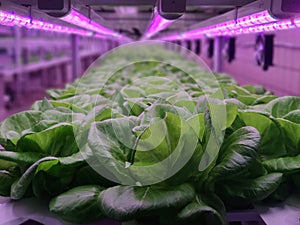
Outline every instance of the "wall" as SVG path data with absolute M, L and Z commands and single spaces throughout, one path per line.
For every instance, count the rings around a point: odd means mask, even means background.
M 255 38 L 255 34 L 243 35 L 237 37 L 236 42 L 236 55 L 235 59 L 232 63 L 224 62 L 223 67 L 223 71 L 233 76 L 241 85 L 248 84 L 259 84 L 264 86 L 269 90 L 273 91 L 277 96 L 292 95 L 300 96 L 300 29 L 294 30 L 279 31 L 275 33 L 274 67 L 270 67 L 268 71 L 263 71 L 260 67 L 256 65 L 254 48 Z M 212 60 L 207 58 L 207 45 L 205 41 L 202 50 L 203 50 L 201 56 L 207 62 L 209 66 L 212 66 Z

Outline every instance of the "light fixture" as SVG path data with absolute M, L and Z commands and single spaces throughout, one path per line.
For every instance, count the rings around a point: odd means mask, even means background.
M 185 39 L 196 39 L 203 36 L 204 34 L 208 36 L 212 36 L 218 34 L 229 32 L 231 32 L 234 30 L 238 30 L 238 29 L 242 30 L 251 26 L 273 22 L 277 21 L 278 20 L 268 13 L 267 9 L 266 11 L 259 12 L 254 14 L 239 18 L 222 23 L 206 27 L 203 27 L 184 32 L 179 35 L 172 35 L 160 38 L 163 40 Z
M 1 25 L 10 26 L 18 26 L 25 27 L 31 29 L 37 29 L 56 32 L 72 34 L 75 34 L 83 36 L 93 36 L 92 32 L 75 28 L 63 26 L 61 25 L 49 23 L 44 21 L 36 20 L 31 18 L 18 15 L 12 12 L 12 13 L 7 12 L 2 10 L 0 10 L 0 23 Z
M 167 27 L 175 21 L 173 20 L 169 20 L 164 18 L 160 15 L 159 14 L 156 8 L 154 8 L 154 17 L 150 25 L 146 31 L 143 37 L 142 36 L 142 40 L 148 39 L 150 38 L 159 32 Z
M 118 33 L 95 22 L 83 15 L 73 9 L 72 8 L 69 14 L 65 16 L 60 18 L 62 20 L 69 23 L 95 32 L 99 34 L 102 34 L 117 38 L 121 38 L 122 37 L 121 34 Z
M 118 15 L 124 16 L 133 15 L 137 15 L 138 13 L 138 8 L 134 6 L 116 6 L 118 7 L 114 7 L 115 11 L 117 14 Z
M 158 12 L 162 17 L 169 20 L 173 20 L 177 19 L 183 15 L 185 13 L 186 9 L 186 0 L 157 0 L 157 4 Z
M 267 24 L 263 24 L 250 27 L 237 29 L 225 31 L 221 31 L 209 34 L 209 36 L 217 36 L 232 35 L 236 35 L 254 33 L 268 32 L 272 31 L 281 30 L 291 29 L 295 28 L 300 27 L 300 21 L 298 24 L 292 20 L 282 20 L 284 21 L 280 21 Z

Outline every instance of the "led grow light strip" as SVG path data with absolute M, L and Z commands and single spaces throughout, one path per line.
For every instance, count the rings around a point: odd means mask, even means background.
M 187 39 L 193 39 L 201 37 L 204 34 L 209 34 L 221 32 L 229 32 L 232 30 L 241 29 L 256 25 L 268 23 L 277 21 L 277 19 L 271 16 L 268 11 L 263 11 L 258 13 L 243 17 L 237 19 L 218 24 L 212 26 L 200 28 L 185 32 L 179 35 L 173 35 L 165 37 L 162 37 L 161 40 Z
M 150 38 L 159 32 L 167 27 L 175 21 L 173 20 L 169 20 L 165 19 L 161 16 L 159 14 L 156 8 L 154 10 L 154 17 L 150 25 L 145 33 L 145 34 L 142 38 L 142 40 L 148 39 Z
M 209 36 L 217 36 L 232 35 L 236 35 L 252 33 L 268 32 L 273 31 L 280 30 L 293 29 L 299 27 L 300 27 L 300 19 L 298 23 L 292 20 L 282 20 L 284 21 L 280 21 L 267 24 L 258 25 L 250 27 L 237 29 L 233 30 L 223 31 L 221 31 L 214 33 L 209 34 Z
M 0 24 L 3 25 L 8 26 L 12 26 L 16 25 L 17 26 L 22 26 L 31 29 L 38 29 L 42 30 L 58 32 L 62 33 L 75 34 L 85 36 L 91 36 L 92 34 L 91 32 L 79 29 L 68 27 L 63 26 L 46 22 L 33 19 L 4 11 L 0 10 Z
M 67 15 L 59 19 L 61 19 L 69 23 L 95 32 L 101 34 L 108 35 L 114 37 L 120 37 L 122 36 L 118 33 L 95 22 L 91 20 L 83 15 L 72 9 L 71 9 L 70 13 Z

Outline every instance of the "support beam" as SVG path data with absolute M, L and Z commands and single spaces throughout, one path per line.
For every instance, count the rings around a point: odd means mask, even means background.
M 48 74 L 48 70 L 47 68 L 43 68 L 41 71 L 41 83 L 42 89 L 47 89 L 49 87 Z
M 221 35 L 220 37 L 216 37 L 214 40 L 214 45 L 213 68 L 213 72 L 218 73 L 222 72 L 223 68 L 223 57 L 222 53 L 223 45 L 223 38 Z
M 23 75 L 21 70 L 22 64 L 22 45 L 21 28 L 17 26 L 15 26 L 14 29 L 14 41 L 15 59 L 15 67 L 17 68 L 16 73 L 15 80 L 14 80 L 16 87 L 15 85 L 16 97 L 16 102 L 19 103 L 22 97 L 23 93 L 24 86 L 23 83 Z
M 5 86 L 4 79 L 4 75 L 0 73 L 0 123 L 5 117 L 5 91 L 4 93 Z
M 81 68 L 81 63 L 79 51 L 79 36 L 73 34 L 72 36 L 71 34 L 71 40 L 72 58 L 72 76 L 73 80 L 77 78 L 82 74 L 80 74 Z

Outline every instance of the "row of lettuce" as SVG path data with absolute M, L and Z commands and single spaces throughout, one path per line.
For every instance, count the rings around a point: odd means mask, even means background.
M 33 105 L 31 110 L 16 114 L 3 121 L 0 126 L 0 143 L 4 148 L 0 153 L 0 196 L 8 196 L 15 200 L 32 196 L 50 200 L 49 207 L 50 211 L 67 221 L 75 223 L 86 223 L 106 218 L 123 221 L 155 218 L 155 224 L 226 224 L 226 211 L 250 207 L 253 203 L 263 201 L 281 201 L 286 199 L 292 191 L 298 191 L 300 186 L 300 98 L 295 96 L 277 97 L 263 88 L 255 86 L 239 86 L 227 75 L 215 75 L 200 69 L 198 64 L 187 60 L 172 52 L 157 47 L 147 48 L 137 52 L 135 57 L 141 57 L 150 53 L 151 59 L 132 63 L 134 50 L 126 48 L 108 56 L 89 70 L 85 76 L 68 85 L 62 90 L 48 90 L 50 98 L 38 101 Z

